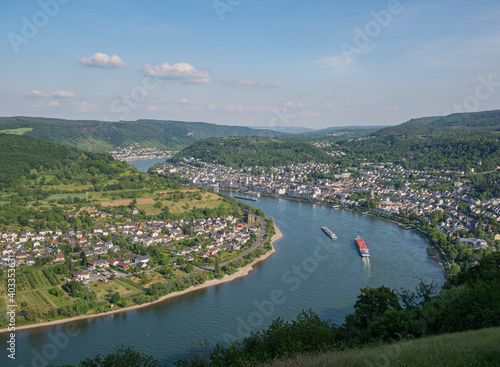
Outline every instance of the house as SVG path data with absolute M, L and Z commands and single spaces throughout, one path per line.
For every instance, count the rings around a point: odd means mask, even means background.
M 128 264 L 126 264 L 122 262 L 118 262 L 116 266 L 118 268 L 116 269 L 123 270 L 128 270 L 130 269 L 130 265 Z
M 114 266 L 115 266 L 120 262 L 114 259 L 107 259 L 108 264 Z
M 65 261 L 65 255 L 63 254 L 56 254 L 55 257 L 54 262 L 61 261 Z
M 78 279 L 82 280 L 86 279 L 86 280 L 90 279 L 90 273 L 87 271 L 81 270 L 79 270 L 72 274 L 73 276 L 78 278 Z
M 151 257 L 150 255 L 146 255 L 144 256 L 140 256 L 135 259 L 135 262 L 136 264 L 141 263 L 147 264 L 151 259 Z
M 138 262 L 140 263 L 136 263 L 135 266 L 136 268 L 143 269 L 147 267 L 147 264 L 146 263 Z
M 138 215 L 139 214 L 139 210 L 137 208 L 133 208 L 132 211 L 132 215 Z

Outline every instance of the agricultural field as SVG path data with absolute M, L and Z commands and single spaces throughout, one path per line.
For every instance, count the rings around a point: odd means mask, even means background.
M 122 205 L 127 206 L 131 204 L 133 200 L 134 199 L 125 199 L 125 200 L 105 201 L 100 203 L 103 207 L 114 206 L 118 206 Z M 136 199 L 137 203 L 137 205 L 154 205 L 155 203 L 153 199 L 149 198 L 138 198 L 140 199 Z
M 209 193 L 202 193 L 202 200 L 198 200 L 191 198 L 180 199 L 170 200 L 162 200 L 163 206 L 167 205 L 172 213 L 181 214 L 186 212 L 194 208 L 205 208 L 212 209 L 217 208 L 221 205 L 222 201 L 221 197 L 215 194 Z
M 50 201 L 51 200 L 57 200 L 61 199 L 74 198 L 85 199 L 85 194 L 81 193 L 73 194 L 67 193 L 63 193 L 65 194 L 54 194 L 47 198 L 46 200 Z
M 26 132 L 30 132 L 34 129 L 32 128 L 20 128 L 16 129 L 12 129 L 4 130 L 0 130 L 0 134 L 2 133 L 6 134 L 17 135 L 22 135 L 26 133 Z
M 44 309 L 48 309 L 54 307 L 56 307 L 54 303 L 44 296 L 44 294 L 40 291 L 33 291 L 28 293 L 18 294 L 16 297 L 18 303 L 27 302 L 28 305 L 38 305 L 42 308 Z
M 58 308 L 66 306 L 72 306 L 74 303 L 72 299 L 65 293 L 65 295 L 61 297 L 58 297 L 49 293 L 49 289 L 45 289 L 40 291 L 47 299 L 53 302 L 56 306 Z
M 128 290 L 122 282 L 117 282 L 114 280 L 110 280 L 106 283 L 98 282 L 94 282 L 89 284 L 90 289 L 97 293 L 97 300 L 107 298 L 110 291 L 114 292 L 118 292 L 120 295 L 125 294 L 139 290 L 139 289 Z
M 144 211 L 145 215 L 152 216 L 154 216 L 159 214 L 163 211 L 159 208 L 158 208 L 151 204 L 146 204 L 148 205 L 138 205 L 137 207 L 140 211 Z

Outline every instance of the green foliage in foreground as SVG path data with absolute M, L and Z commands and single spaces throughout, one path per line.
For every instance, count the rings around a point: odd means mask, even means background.
M 411 341 L 407 341 L 386 346 L 339 351 L 335 351 L 319 354 L 306 354 L 290 359 L 278 361 L 264 365 L 275 367 L 288 367 L 292 366 L 311 367 L 344 366 L 361 367 L 374 366 L 397 367 L 401 366 L 408 367 L 462 366 L 475 366 L 492 367 L 500 365 L 500 352 L 498 348 L 500 341 L 500 327 L 481 330 L 435 336 Z

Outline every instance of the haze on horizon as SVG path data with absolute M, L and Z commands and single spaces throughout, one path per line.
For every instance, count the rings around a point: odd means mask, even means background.
M 295 0 L 219 0 L 149 1 L 113 0 L 107 1 L 41 0 L 3 3 L 0 17 L 2 60 L 0 94 L 0 116 L 35 116 L 85 120 L 94 119 L 111 121 L 145 119 L 196 121 L 245 126 L 300 126 L 312 128 L 360 125 L 396 125 L 411 118 L 500 108 L 500 21 L 500 4 L 493 0 L 396 1 L 364 0 L 348 3 L 337 0 L 307 2 Z

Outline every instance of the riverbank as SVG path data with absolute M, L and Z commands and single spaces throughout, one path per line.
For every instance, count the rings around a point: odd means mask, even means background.
M 195 291 L 217 285 L 229 282 L 239 278 L 244 277 L 250 274 L 256 264 L 267 259 L 269 257 L 275 252 L 274 243 L 285 236 L 275 224 L 275 235 L 272 237 L 271 242 L 272 249 L 265 254 L 256 259 L 252 263 L 241 268 L 235 273 L 231 275 L 226 275 L 224 278 L 211 280 L 199 285 L 193 286 L 185 290 L 169 294 L 162 297 L 155 301 L 120 309 L 98 314 L 75 316 L 77 317 L 68 318 L 46 322 L 44 322 L 16 327 L 16 331 L 19 330 L 50 326 L 76 321 L 100 317 L 104 317 L 108 315 L 135 310 L 141 308 L 147 307 L 154 304 Z M 0 333 L 8 332 L 8 328 L 0 329 Z

